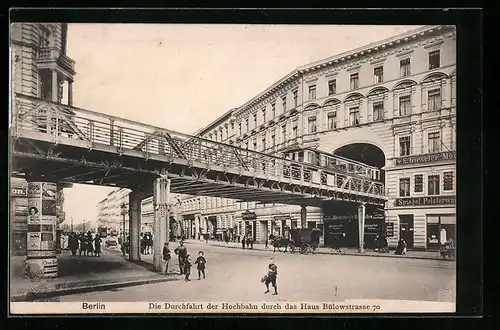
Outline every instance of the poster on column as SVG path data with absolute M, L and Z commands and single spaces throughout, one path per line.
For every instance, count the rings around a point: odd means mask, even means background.
M 42 212 L 41 214 L 42 208 L 42 190 L 41 183 L 37 182 L 32 183 L 28 183 L 28 216 L 27 221 L 28 225 L 31 224 L 40 224 L 41 218 Z

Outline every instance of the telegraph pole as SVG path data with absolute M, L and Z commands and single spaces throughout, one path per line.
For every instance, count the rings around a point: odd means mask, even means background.
M 71 217 L 71 232 L 73 232 L 73 217 Z
M 85 224 L 86 220 L 84 218 L 83 223 L 83 231 L 85 234 Z

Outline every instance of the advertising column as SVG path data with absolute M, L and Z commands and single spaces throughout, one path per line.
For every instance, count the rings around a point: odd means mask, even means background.
M 27 247 L 26 270 L 28 276 L 33 277 L 58 277 L 58 265 L 56 255 L 56 241 L 57 215 L 57 187 L 55 183 L 41 182 L 28 182 L 28 213 L 27 225 L 28 229 L 27 238 Z

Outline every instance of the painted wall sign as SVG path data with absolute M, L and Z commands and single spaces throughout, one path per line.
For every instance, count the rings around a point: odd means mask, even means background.
M 394 206 L 411 206 L 434 205 L 452 205 L 456 204 L 456 196 L 433 196 L 431 197 L 423 197 L 405 198 L 401 198 L 395 199 Z
M 430 154 L 418 155 L 396 158 L 396 165 L 400 165 L 417 164 L 426 163 L 445 160 L 456 160 L 456 151 L 449 151 L 447 152 L 434 153 Z

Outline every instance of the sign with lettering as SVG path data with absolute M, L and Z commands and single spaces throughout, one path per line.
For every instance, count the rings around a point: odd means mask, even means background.
M 245 220 L 253 220 L 257 218 L 255 212 L 252 212 L 247 210 L 247 211 L 242 213 L 242 219 Z
M 289 215 L 278 215 L 273 217 L 275 221 L 290 220 L 291 220 L 291 216 Z
M 11 188 L 11 197 L 27 197 L 27 187 L 18 187 L 16 188 Z
M 394 222 L 387 222 L 386 225 L 386 237 L 394 237 Z
M 395 199 L 395 206 L 417 206 L 440 205 L 452 205 L 456 204 L 456 196 L 433 196 L 431 197 L 423 197 L 405 198 L 401 198 Z
M 428 154 L 409 156 L 404 157 L 396 158 L 395 165 L 400 165 L 417 164 L 433 162 L 447 160 L 456 160 L 456 151 L 448 151 L 444 152 Z

